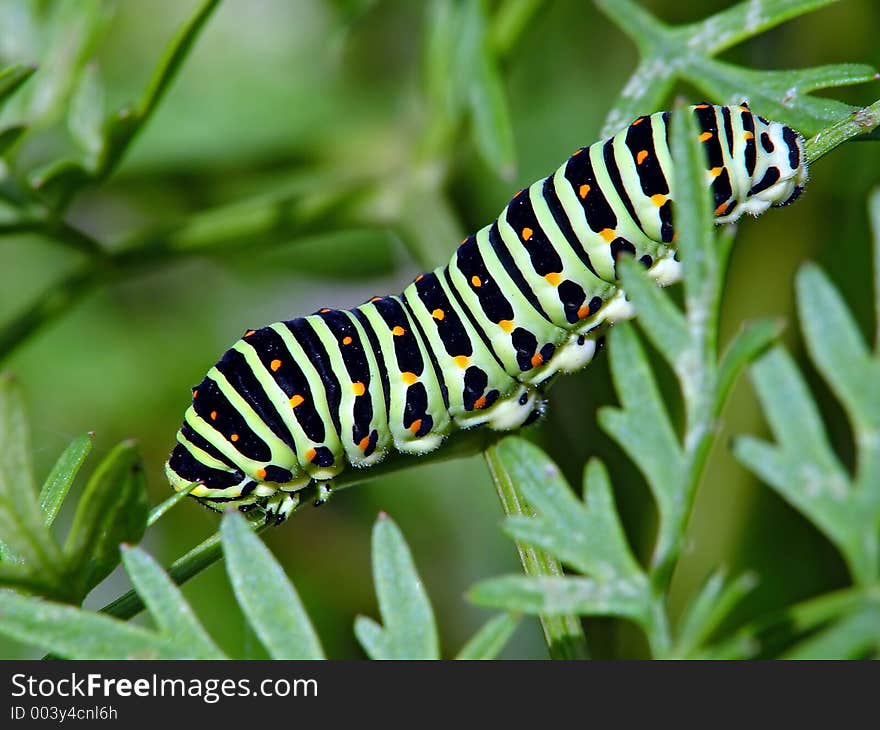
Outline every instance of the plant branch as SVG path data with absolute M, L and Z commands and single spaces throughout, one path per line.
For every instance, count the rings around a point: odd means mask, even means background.
M 808 163 L 812 163 L 842 144 L 847 141 L 872 132 L 880 126 L 880 99 L 862 109 L 855 111 L 848 117 L 830 126 L 817 134 L 806 142 L 806 157 Z
M 339 491 L 403 469 L 459 458 L 484 451 L 501 436 L 486 429 L 475 429 L 467 431 L 458 431 L 448 438 L 444 448 L 423 456 L 395 454 L 369 470 L 347 469 L 333 484 L 333 491 Z M 177 585 L 181 585 L 221 559 L 223 555 L 218 532 L 175 561 L 166 571 Z M 101 610 L 122 619 L 131 618 L 143 609 L 143 603 L 134 591 L 129 591 L 105 606 Z M 148 521 L 151 525 L 186 495 L 177 492 L 151 511 Z M 319 497 L 316 487 L 310 486 L 300 492 L 302 496 L 295 512 L 312 503 Z M 254 521 L 254 529 L 261 533 L 269 525 Z
M 110 176 L 122 160 L 127 150 L 139 132 L 143 129 L 171 84 L 204 26 L 219 3 L 219 0 L 205 0 L 199 9 L 168 45 L 146 88 L 136 109 L 127 108 L 121 109 L 110 123 L 107 144 L 97 167 L 92 177 L 94 181 L 99 182 Z
M 26 342 L 31 336 L 63 314 L 107 281 L 120 281 L 193 256 L 227 254 L 243 251 L 255 252 L 318 233 L 323 233 L 372 224 L 362 222 L 356 209 L 368 189 L 343 185 L 332 194 L 303 198 L 294 193 L 243 205 L 239 204 L 210 211 L 193 217 L 178 226 L 142 232 L 116 246 L 106 248 L 87 234 L 67 223 L 47 224 L 47 229 L 28 228 L 66 241 L 73 247 L 90 254 L 90 259 L 60 281 L 52 284 L 26 309 L 0 329 L 0 362 Z
M 551 659 L 583 659 L 589 656 L 586 642 L 579 618 L 574 615 L 540 615 L 540 619 L 546 643 Z M 495 485 L 505 516 L 534 516 L 534 512 L 524 501 L 507 473 L 495 447 L 492 446 L 485 450 L 484 455 Z M 558 562 L 545 551 L 517 540 L 515 543 L 525 575 L 536 577 L 558 577 L 564 575 L 562 568 Z

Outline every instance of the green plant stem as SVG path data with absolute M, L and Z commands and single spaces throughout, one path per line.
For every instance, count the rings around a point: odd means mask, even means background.
M 880 99 L 872 104 L 855 112 L 849 117 L 830 126 L 807 141 L 805 147 L 807 162 L 812 163 L 848 140 L 871 133 L 880 126 Z
M 554 659 L 588 659 L 589 653 L 580 620 L 577 616 L 542 616 L 540 620 L 550 656 Z M 490 471 L 503 509 L 506 516 L 519 515 L 532 516 L 534 513 L 521 497 L 512 481 L 508 478 L 495 448 L 491 446 L 483 452 Z M 543 550 L 516 541 L 516 546 L 525 574 L 529 576 L 560 576 L 564 574 L 560 564 Z
M 874 352 L 880 357 L 880 186 L 874 188 L 869 198 L 869 217 L 873 234 L 873 240 L 872 255 L 873 261 L 874 313 L 875 319 Z
M 99 182 L 110 176 L 119 165 L 132 142 L 145 126 L 173 81 L 200 33 L 218 5 L 220 0 L 205 0 L 196 12 L 180 30 L 168 45 L 147 86 L 142 95 L 136 109 L 125 108 L 118 113 L 114 121 L 115 134 L 111 134 L 93 177 L 94 182 Z
M 220 560 L 223 554 L 219 531 L 195 547 L 173 563 L 167 570 L 169 576 L 175 584 L 180 585 Z M 101 612 L 106 613 L 120 619 L 127 620 L 138 614 L 144 607 L 143 599 L 133 590 L 116 599 L 102 608 Z M 266 529 L 267 525 L 262 523 L 251 523 L 253 527 L 258 533 Z
M 698 292 L 686 295 L 686 314 L 690 343 L 676 364 L 675 370 L 682 387 L 686 418 L 683 446 L 685 485 L 682 498 L 677 504 L 677 509 L 670 521 L 672 528 L 661 535 L 652 562 L 651 576 L 652 590 L 656 601 L 667 595 L 673 573 L 682 552 L 697 490 L 705 470 L 709 455 L 718 435 L 717 420 L 723 401 L 718 397 L 717 352 L 718 332 L 723 285 L 730 249 L 729 241 L 723 234 L 717 237 L 717 255 L 703 264 L 707 267 L 706 276 Z
M 173 507 L 185 499 L 199 484 L 194 482 L 189 489 L 180 491 L 175 493 L 150 510 L 147 520 L 147 527 L 151 526 Z
M 476 429 L 468 431 L 458 431 L 448 438 L 444 448 L 423 456 L 394 455 L 369 470 L 348 469 L 334 481 L 333 490 L 337 491 L 357 485 L 369 480 L 404 469 L 472 455 L 486 450 L 501 435 L 486 429 Z M 176 584 L 181 585 L 221 559 L 222 551 L 219 540 L 219 534 L 215 534 L 176 560 L 167 571 Z M 113 601 L 101 610 L 123 619 L 131 618 L 143 609 L 143 603 L 133 590 Z M 169 509 L 184 497 L 186 493 L 177 493 L 167 499 L 151 511 L 148 524 L 152 525 Z M 314 486 L 302 491 L 300 504 L 295 508 L 295 512 L 312 503 L 319 496 Z M 268 525 L 255 523 L 256 532 L 262 532 Z
M 642 51 L 644 55 L 650 55 L 653 46 L 659 41 L 669 42 L 671 29 L 656 18 L 633 0 L 595 0 L 595 4 L 620 28 L 624 29 Z
M 91 255 L 74 272 L 48 287 L 30 306 L 0 329 L 0 361 L 6 358 L 39 330 L 70 310 L 76 304 L 107 282 L 119 282 L 192 257 L 266 250 L 292 239 L 363 225 L 354 217 L 366 189 L 344 185 L 334 195 L 300 200 L 297 196 L 284 196 L 254 205 L 244 213 L 245 220 L 240 220 L 226 210 L 210 211 L 184 224 L 165 230 L 143 232 L 110 249 L 68 223 L 46 224 L 43 233 Z M 211 229 L 208 236 L 201 232 L 206 227 Z
M 651 611 L 650 620 L 645 629 L 652 658 L 657 659 L 668 658 L 672 651 L 673 642 L 666 602 L 666 596 L 652 590 L 651 599 Z
M 499 58 L 504 59 L 510 55 L 516 47 L 518 40 L 535 16 L 545 0 L 505 0 L 497 10 L 491 24 L 490 36 L 493 49 Z

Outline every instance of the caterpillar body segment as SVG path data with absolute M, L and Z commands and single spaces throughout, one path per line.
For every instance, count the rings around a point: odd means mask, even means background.
M 392 452 L 423 454 L 436 450 L 453 430 L 481 427 L 504 431 L 521 428 L 544 412 L 543 390 L 555 375 L 578 371 L 593 359 L 606 326 L 633 314 L 618 280 L 616 266 L 621 255 L 633 255 L 660 285 L 680 278 L 673 222 L 674 188 L 668 139 L 670 111 L 639 118 L 610 139 L 579 149 L 551 175 L 518 192 L 492 223 L 462 241 L 447 265 L 418 276 L 400 295 L 377 297 L 351 310 L 323 309 L 312 315 L 246 331 L 197 386 L 165 471 L 175 490 L 188 490 L 210 508 L 262 508 L 269 519 L 282 520 L 298 503 L 297 491 L 312 483 L 327 488 L 346 467 L 368 468 Z M 706 184 L 713 193 L 716 221 L 724 224 L 793 201 L 807 181 L 803 139 L 789 127 L 753 115 L 747 106 L 698 105 L 688 111 L 696 116 L 706 156 Z

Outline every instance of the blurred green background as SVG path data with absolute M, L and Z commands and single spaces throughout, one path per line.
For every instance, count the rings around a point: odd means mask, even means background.
M 421 67 L 428 4 L 403 0 L 225 0 L 209 22 L 174 85 L 111 181 L 77 199 L 68 219 L 103 241 L 123 240 L 129 233 L 184 220 L 198 212 L 306 185 L 314 171 L 331 167 L 355 174 L 408 168 L 426 123 Z M 399 290 L 419 269 L 400 239 L 378 227 L 315 235 L 220 256 L 192 257 L 102 288 L 24 343 L 3 366 L 20 376 L 29 403 L 37 474 L 44 475 L 71 438 L 89 429 L 97 433 L 92 465 L 120 439 L 133 437 L 142 444 L 154 504 L 169 494 L 161 469 L 190 396 L 189 389 L 244 329 L 328 306 L 352 306 L 373 295 Z M 466 603 L 462 594 L 475 580 L 520 569 L 513 544 L 498 530 L 501 511 L 481 457 L 410 470 L 340 493 L 324 508 L 303 511 L 265 538 L 294 581 L 331 657 L 361 657 L 351 629 L 356 613 L 377 614 L 370 577 L 369 534 L 378 510 L 389 512 L 405 533 L 434 603 L 446 656 L 455 651 L 489 614 Z M 476 230 L 495 215 L 513 191 L 550 171 L 576 147 L 592 142 L 637 59 L 633 45 L 586 0 L 548 1 L 520 38 L 505 67 L 518 162 L 511 179 L 502 180 L 482 162 L 465 135 L 451 162 L 449 193 L 461 230 Z M 792 278 L 800 262 L 816 259 L 839 285 L 867 333 L 872 329 L 867 191 L 880 182 L 880 144 L 848 144 L 816 164 L 807 192 L 795 206 L 742 223 L 726 291 L 725 328 L 728 336 L 748 317 L 775 313 L 794 323 Z M 21 154 L 28 167 L 56 158 L 68 142 L 63 121 L 71 68 L 87 58 L 97 65 L 105 83 L 108 109 L 138 97 L 163 47 L 198 4 L 176 0 L 64 3 L 0 0 L 0 62 L 39 62 L 22 102 L 39 109 L 43 129 Z M 846 583 L 844 566 L 826 539 L 718 447 L 699 494 L 687 553 L 674 580 L 673 609 L 718 564 L 757 570 L 762 583 L 738 614 L 742 619 Z M 595 410 L 614 399 L 604 357 L 553 388 L 548 419 L 528 434 L 546 448 L 576 485 L 587 457 L 598 454 L 608 464 L 627 531 L 642 558 L 652 545 L 653 505 L 639 474 L 595 424 Z M 851 0 L 791 22 L 733 49 L 724 56 L 755 68 L 784 68 L 848 61 L 879 64 L 880 2 Z M 80 263 L 76 255 L 34 235 L 0 238 L 0 324 Z M 252 645 L 222 569 L 215 566 L 184 587 L 188 597 L 221 647 L 238 656 Z M 147 532 L 146 547 L 166 564 L 215 531 L 219 517 L 188 500 Z M 641 656 L 645 646 L 635 630 L 618 621 L 588 621 L 586 638 L 597 656 Z M 841 410 L 804 358 L 794 325 L 785 336 L 819 395 L 835 443 L 846 463 L 851 462 L 850 434 Z M 737 386 L 723 422 L 726 435 L 766 430 L 748 381 Z M 670 23 L 693 21 L 732 4 L 721 0 L 652 0 L 643 5 Z M 522 624 L 504 655 L 517 658 L 547 656 L 535 619 Z M 117 574 L 96 590 L 86 604 L 97 608 L 129 587 Z M 857 104 L 877 97 L 877 86 L 849 89 L 840 97 Z M 89 29 L 80 20 L 88 4 L 102 19 Z M 0 645 L 2 657 L 34 655 L 20 647 Z M 436 260 L 452 251 L 457 240 L 437 241 Z M 247 205 L 235 221 L 247 225 Z

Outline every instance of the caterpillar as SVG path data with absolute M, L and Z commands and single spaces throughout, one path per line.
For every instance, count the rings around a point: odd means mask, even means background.
M 323 309 L 312 315 L 247 330 L 196 386 L 165 472 L 175 490 L 187 490 L 209 508 L 263 509 L 267 521 L 282 522 L 300 501 L 296 492 L 311 484 L 326 489 L 346 467 L 370 467 L 393 451 L 420 455 L 436 450 L 453 430 L 482 427 L 505 432 L 528 425 L 543 414 L 545 386 L 558 374 L 578 371 L 592 361 L 606 325 L 633 315 L 615 271 L 622 255 L 634 255 L 661 286 L 680 279 L 680 265 L 676 254 L 669 135 L 670 111 L 643 116 L 611 138 L 578 150 L 552 174 L 519 191 L 491 224 L 464 239 L 447 265 L 420 275 L 399 295 L 376 297 L 350 310 Z M 688 108 L 696 117 L 706 155 L 706 182 L 714 197 L 716 223 L 724 223 L 791 202 L 801 193 L 807 177 L 803 138 L 790 127 L 755 116 L 746 105 L 716 106 L 704 103 Z

